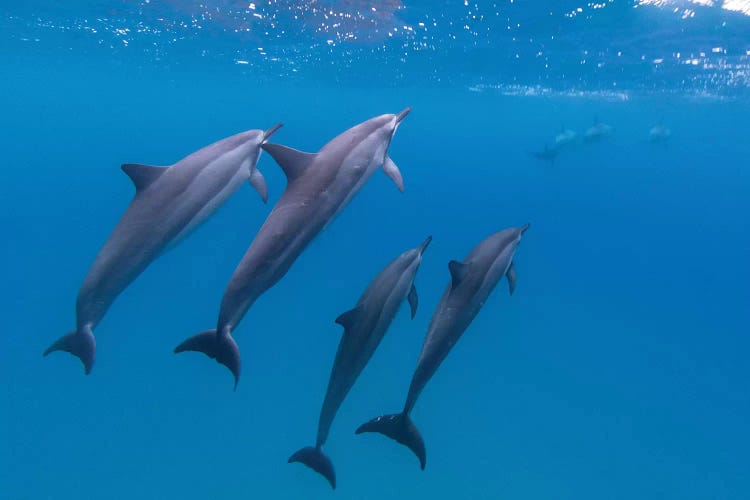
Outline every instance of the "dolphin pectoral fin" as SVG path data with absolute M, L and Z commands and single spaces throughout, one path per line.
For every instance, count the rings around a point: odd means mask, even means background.
M 305 447 L 296 452 L 288 459 L 288 463 L 293 463 L 298 462 L 303 464 L 320 474 L 327 479 L 333 489 L 336 489 L 336 479 L 335 472 L 331 460 L 322 451 L 319 447 Z
M 168 168 L 139 164 L 124 164 L 120 167 L 131 179 L 135 187 L 137 193 L 145 189 L 163 174 Z
M 268 191 L 266 183 L 264 178 L 261 172 L 254 166 L 249 177 L 249 182 L 254 189 L 258 192 L 262 199 L 263 203 L 266 203 L 268 198 Z
M 83 364 L 86 376 L 90 373 L 94 362 L 96 346 L 94 336 L 89 326 L 82 329 L 68 333 L 56 341 L 44 351 L 43 356 L 46 356 L 51 353 L 57 351 L 62 351 L 67 352 L 79 358 Z
M 353 309 L 347 311 L 343 313 L 336 318 L 335 323 L 341 325 L 345 330 L 349 330 L 355 323 L 359 315 L 361 310 L 360 306 L 358 306 Z
M 515 267 L 512 261 L 509 267 L 506 272 L 506 276 L 508 280 L 509 286 L 509 292 L 512 296 L 516 287 L 516 272 Z
M 240 374 L 241 364 L 240 353 L 237 345 L 229 333 L 217 334 L 217 330 L 211 329 L 200 333 L 189 338 L 175 348 L 173 353 L 179 353 L 187 351 L 201 352 L 225 366 L 230 370 L 234 377 L 234 390 L 236 390 Z
M 264 143 L 261 147 L 272 156 L 282 169 L 286 176 L 289 183 L 302 175 L 318 154 L 299 151 L 279 144 L 271 143 Z
M 449 270 L 451 275 L 452 281 L 452 289 L 458 286 L 465 276 L 468 269 L 468 265 L 464 263 L 457 261 L 453 260 L 449 262 Z
M 417 291 L 413 283 L 408 296 L 408 300 L 411 310 L 411 318 L 413 319 L 416 315 L 418 304 L 418 298 Z
M 399 190 L 399 191 L 404 192 L 404 188 L 403 179 L 401 174 L 398 168 L 391 158 L 386 155 L 384 163 L 382 167 L 384 172 L 395 184 Z
M 420 462 L 421 469 L 424 470 L 426 463 L 426 452 L 424 442 L 418 430 L 407 414 L 402 413 L 400 414 L 384 415 L 376 418 L 360 426 L 355 433 L 359 434 L 371 432 L 376 432 L 391 438 L 401 444 L 406 446 L 416 455 Z

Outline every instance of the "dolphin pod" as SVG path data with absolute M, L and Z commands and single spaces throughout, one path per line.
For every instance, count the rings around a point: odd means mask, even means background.
M 317 153 L 305 153 L 282 145 L 267 143 L 262 146 L 281 167 L 287 178 L 286 189 L 260 229 L 233 274 L 222 298 L 216 329 L 207 330 L 189 338 L 174 349 L 175 353 L 190 351 L 201 352 L 227 367 L 233 373 L 235 390 L 240 376 L 241 363 L 239 350 L 231 334 L 256 299 L 280 280 L 311 241 L 341 212 L 380 166 L 402 192 L 403 184 L 401 173 L 387 154 L 392 139 L 399 125 L 411 110 L 407 108 L 398 114 L 385 114 L 366 121 L 342 133 L 330 141 Z
M 510 294 L 514 292 L 516 284 L 516 275 L 513 259 L 522 235 L 528 228 L 528 224 L 518 228 L 509 228 L 493 234 L 482 241 L 470 252 L 463 262 L 451 261 L 449 265 L 451 280 L 444 293 L 431 320 L 409 389 L 402 413 L 380 416 L 362 425 L 356 430 L 357 434 L 375 432 L 385 435 L 408 447 L 418 457 L 422 470 L 426 464 L 426 449 L 421 435 L 409 416 L 420 394 L 450 351 L 474 319 L 501 278 L 507 276 Z
M 418 298 L 414 282 L 424 252 L 433 238 L 429 237 L 418 247 L 404 252 L 391 262 L 379 273 L 362 294 L 354 308 L 341 314 L 335 321 L 345 329 L 336 354 L 324 402 L 320 413 L 316 446 L 303 448 L 292 455 L 288 463 L 301 462 L 325 477 L 335 490 L 336 484 L 335 471 L 329 458 L 322 452 L 321 448 L 328 436 L 333 419 L 344 399 L 382 340 L 402 303 L 408 299 L 412 320 L 417 312 Z
M 256 164 L 261 153 L 261 146 L 282 124 L 278 124 L 267 131 L 251 130 L 220 140 L 193 153 L 169 167 L 129 164 L 122 165 L 122 170 L 130 177 L 136 190 L 134 198 L 92 264 L 79 291 L 76 307 L 77 324 L 75 330 L 60 338 L 44 351 L 44 355 L 57 351 L 64 351 L 76 356 L 82 361 L 86 375 L 90 373 L 95 359 L 95 340 L 93 331 L 118 295 L 147 268 L 150 263 L 189 234 L 212 214 L 247 180 L 258 192 L 265 203 L 267 199 L 266 183 Z
M 134 183 L 137 193 L 89 269 L 77 296 L 77 329 L 54 342 L 43 354 L 64 350 L 78 357 L 89 374 L 95 359 L 94 330 L 118 295 L 155 260 L 205 221 L 247 180 L 267 202 L 266 182 L 256 166 L 262 151 L 266 151 L 282 169 L 287 179 L 286 188 L 258 231 L 226 286 L 215 327 L 190 337 L 174 349 L 175 354 L 187 351 L 201 352 L 230 369 L 236 390 L 241 370 L 240 352 L 232 334 L 255 300 L 281 280 L 312 240 L 334 220 L 380 167 L 403 193 L 403 177 L 388 153 L 395 132 L 410 111 L 408 107 L 399 113 L 379 115 L 348 129 L 325 144 L 317 153 L 307 153 L 267 141 L 282 124 L 267 130 L 250 130 L 211 144 L 168 167 L 128 164 L 121 167 Z M 423 439 L 409 415 L 426 384 L 475 317 L 500 279 L 506 275 L 512 295 L 516 281 L 513 258 L 526 226 L 506 229 L 487 237 L 472 250 L 463 262 L 450 261 L 451 280 L 432 318 L 402 412 L 379 417 L 360 426 L 355 433 L 378 432 L 406 445 L 417 455 L 423 470 L 427 461 Z M 404 301 L 409 303 L 412 320 L 417 312 L 418 298 L 414 282 L 425 251 L 432 240 L 430 236 L 419 246 L 403 253 L 383 268 L 365 289 L 352 309 L 341 314 L 335 322 L 344 328 L 331 371 L 319 418 L 315 445 L 297 450 L 287 462 L 300 462 L 322 475 L 335 490 L 336 476 L 332 462 L 322 449 L 338 410 L 379 345 Z M 561 143 L 574 140 L 574 133 L 563 129 L 564 138 L 539 156 L 553 162 Z

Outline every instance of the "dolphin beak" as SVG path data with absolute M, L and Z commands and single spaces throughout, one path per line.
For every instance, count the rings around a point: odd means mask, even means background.
M 526 230 L 530 227 L 530 224 L 526 223 L 528 224 L 523 225 L 520 229 L 521 234 L 524 234 Z
M 264 132 L 263 139 L 263 143 L 265 143 L 277 130 L 283 126 L 283 123 L 278 123 L 272 127 Z
M 426 239 L 419 248 L 420 257 L 422 255 L 431 242 L 432 240 L 432 236 L 428 236 Z
M 410 112 L 412 107 L 408 107 L 396 115 L 396 122 L 397 124 L 401 122 Z

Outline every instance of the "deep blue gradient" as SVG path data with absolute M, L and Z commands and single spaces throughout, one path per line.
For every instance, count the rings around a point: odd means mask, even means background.
M 562 90 L 530 96 L 510 95 L 497 87 L 469 90 L 477 81 L 386 80 L 375 61 L 359 61 L 360 78 L 336 84 L 323 67 L 291 79 L 266 72 L 261 80 L 231 62 L 173 56 L 162 62 L 94 47 L 88 52 L 20 43 L 5 48 L 0 94 L 3 165 L 0 176 L 3 339 L 0 345 L 0 499 L 254 498 L 437 499 L 750 499 L 748 468 L 750 277 L 750 172 L 750 102 L 718 86 L 708 99 L 662 87 L 656 92 L 611 95 L 609 87 L 576 94 Z M 127 162 L 168 164 L 215 140 L 243 130 L 286 123 L 273 140 L 304 150 L 316 150 L 337 133 L 374 115 L 401 110 L 413 106 L 391 145 L 391 155 L 404 174 L 405 194 L 378 172 L 333 224 L 303 254 L 282 281 L 259 299 L 235 333 L 243 355 L 243 374 L 236 394 L 227 370 L 199 355 L 172 355 L 172 349 L 187 336 L 215 326 L 221 296 L 231 273 L 286 184 L 282 172 L 267 154 L 258 162 L 271 191 L 267 207 L 247 185 L 196 233 L 151 266 L 115 303 L 97 330 L 97 361 L 87 378 L 77 360 L 63 353 L 40 357 L 49 343 L 74 327 L 75 295 L 90 263 L 132 197 L 133 187 L 118 165 Z M 516 256 L 518 287 L 511 298 L 504 280 L 424 392 L 412 416 L 427 442 L 427 469 L 423 473 L 408 450 L 377 435 L 354 436 L 354 428 L 371 417 L 400 410 L 429 319 L 449 278 L 447 261 L 462 258 L 491 231 L 531 223 Z M 338 472 L 337 492 L 307 468 L 285 462 L 296 449 L 314 443 L 317 418 L 341 330 L 333 319 L 353 306 L 370 279 L 395 256 L 429 236 L 434 238 L 416 279 L 421 308 L 413 321 L 404 307 L 337 416 L 326 449 Z M 562 124 L 582 132 L 596 115 L 615 129 L 607 142 L 565 149 L 552 167 L 526 154 L 549 141 Z M 662 118 L 674 135 L 666 147 L 649 144 L 647 130 Z M 95 42 L 75 39 L 73 32 L 54 35 L 79 48 Z

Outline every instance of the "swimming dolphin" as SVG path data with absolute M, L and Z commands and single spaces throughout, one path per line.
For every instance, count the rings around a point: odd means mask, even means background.
M 280 280 L 309 243 L 339 214 L 379 167 L 395 182 L 399 190 L 403 191 L 403 180 L 400 172 L 387 153 L 396 129 L 409 112 L 410 107 L 398 114 L 385 114 L 366 121 L 342 133 L 330 141 L 316 154 L 302 152 L 282 145 L 267 143 L 262 146 L 278 163 L 287 177 L 286 189 L 260 229 L 233 274 L 223 296 L 216 329 L 208 330 L 191 337 L 174 349 L 175 354 L 186 351 L 201 352 L 227 367 L 234 374 L 235 390 L 239 379 L 241 362 L 239 350 L 231 334 L 256 299 Z
M 407 299 L 410 305 L 412 319 L 416 313 L 418 302 L 417 293 L 413 283 L 425 250 L 432 238 L 428 237 L 419 247 L 405 252 L 391 262 L 379 273 L 362 294 L 354 308 L 340 315 L 335 321 L 344 327 L 344 333 L 339 344 L 330 377 L 324 402 L 320 413 L 316 446 L 300 449 L 289 458 L 288 463 L 301 462 L 325 477 L 335 490 L 336 484 L 335 472 L 330 459 L 320 450 L 327 439 L 331 424 L 341 404 L 383 338 L 402 303 Z
M 514 254 L 523 234 L 530 225 L 526 224 L 519 228 L 508 228 L 490 236 L 478 244 L 469 254 L 463 262 L 451 261 L 449 267 L 452 279 L 444 293 L 431 320 L 421 353 L 410 386 L 404 408 L 400 414 L 384 415 L 365 423 L 356 430 L 356 434 L 368 432 L 378 432 L 395 440 L 411 449 L 418 458 L 422 469 L 426 466 L 426 454 L 423 439 L 409 416 L 422 390 L 482 307 L 496 285 L 503 276 L 507 277 L 511 295 L 516 287 L 516 275 L 513 263 Z
M 559 149 L 556 147 L 550 147 L 545 143 L 544 149 L 540 151 L 536 151 L 528 152 L 531 156 L 539 160 L 548 162 L 553 165 L 559 153 Z
M 599 122 L 598 117 L 595 117 L 593 127 L 588 128 L 585 133 L 583 138 L 585 142 L 590 143 L 594 142 L 598 142 L 611 135 L 612 127 L 603 123 Z
M 76 307 L 77 329 L 55 341 L 44 353 L 45 356 L 54 351 L 64 351 L 80 357 L 87 375 L 91 371 L 95 356 L 95 340 L 93 331 L 118 295 L 146 269 L 148 265 L 165 251 L 185 237 L 216 210 L 247 180 L 258 191 L 264 202 L 268 199 L 266 183 L 256 164 L 261 153 L 261 146 L 282 124 L 278 124 L 267 131 L 251 130 L 226 138 L 199 150 L 168 167 L 159 167 L 136 164 L 123 164 L 122 169 L 133 181 L 136 191 L 134 198 L 92 264 L 79 291 Z
M 560 133 L 557 134 L 554 139 L 554 148 L 559 149 L 570 144 L 575 141 L 578 135 L 574 130 L 566 129 L 564 125 L 562 125 Z
M 666 143 L 671 135 L 671 130 L 665 126 L 660 122 L 659 124 L 653 127 L 649 131 L 649 138 L 650 142 L 655 143 Z

